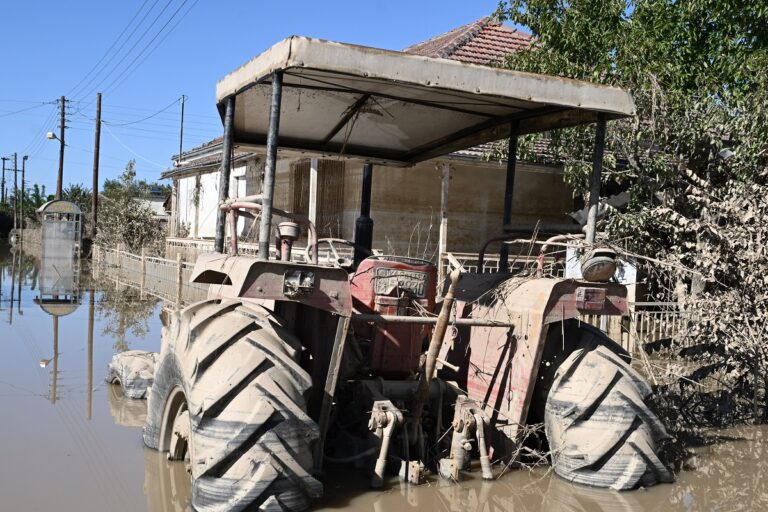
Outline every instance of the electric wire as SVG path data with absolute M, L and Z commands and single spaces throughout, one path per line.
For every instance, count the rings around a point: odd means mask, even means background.
M 109 135 L 125 149 L 137 157 L 146 162 L 156 166 L 164 170 L 167 166 L 158 163 L 148 159 L 143 156 L 135 151 L 131 148 L 122 142 L 122 140 L 115 135 L 107 124 L 104 127 Z
M 42 103 L 21 109 L 15 111 L 7 112 L 0 114 L 0 118 L 8 117 L 11 116 L 22 113 L 45 106 L 47 104 L 51 104 L 51 102 L 42 102 Z
M 136 56 L 120 75 L 116 78 L 105 88 L 105 92 L 112 91 L 121 85 L 132 73 L 136 69 L 152 54 L 173 31 L 195 5 L 200 0 L 196 0 L 191 6 L 164 36 L 152 50 L 134 68 L 134 63 L 149 49 L 152 44 L 178 14 L 189 0 L 183 0 L 177 9 L 144 48 Z M 121 79 L 127 73 L 129 74 Z
M 155 113 L 141 119 L 135 121 L 120 123 L 114 123 L 107 120 L 101 121 L 114 127 L 126 126 L 141 123 L 148 120 L 153 118 L 158 115 L 166 111 L 177 103 L 178 100 L 174 100 L 169 104 L 165 107 Z
M 88 95 L 84 93 L 90 85 L 95 81 L 102 72 L 107 69 L 114 60 L 122 51 L 125 46 L 131 39 L 138 29 L 138 28 L 142 26 L 148 15 L 153 11 L 159 0 L 154 0 L 154 2 L 142 17 L 138 24 L 136 24 L 131 32 L 120 45 L 120 46 L 113 54 L 103 66 L 101 70 L 86 84 L 79 89 L 79 93 L 77 90 L 73 91 L 71 95 L 75 97 L 84 97 Z M 157 17 L 149 26 L 147 30 L 157 21 Z M 99 84 L 103 82 L 103 78 Z M 169 0 L 169 5 L 172 0 Z M 108 73 L 105 77 L 110 75 Z M 142 35 L 139 40 L 144 36 Z M 119 62 L 116 67 L 120 64 Z
M 144 1 L 131 19 L 118 36 L 104 53 L 102 56 L 86 74 L 70 91 L 67 95 L 71 96 L 79 87 L 98 67 L 117 44 L 144 8 L 149 0 L 144 0 Z M 149 10 L 145 15 L 145 17 L 149 12 Z
M 87 96 L 96 91 L 115 73 L 132 53 L 150 31 L 158 22 L 167 9 L 172 5 L 173 0 L 169 0 L 129 49 L 120 59 L 114 67 L 112 67 L 110 71 L 104 75 L 100 81 L 81 95 L 83 97 Z M 102 92 L 106 92 L 107 86 Z M 184 0 L 185 3 L 188 0 Z

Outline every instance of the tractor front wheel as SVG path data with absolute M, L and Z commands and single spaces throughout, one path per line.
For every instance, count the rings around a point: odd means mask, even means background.
M 551 325 L 542 363 L 538 395 L 545 393 L 546 399 L 544 414 L 545 431 L 552 455 L 552 461 L 555 473 L 572 482 L 594 486 L 625 490 L 649 486 L 662 482 L 672 482 L 673 476 L 656 455 L 657 442 L 667 437 L 665 428 L 644 401 L 651 395 L 651 388 L 628 363 L 629 356 L 600 330 L 576 320 L 570 320 L 563 323 Z
M 148 447 L 170 452 L 171 459 L 189 459 L 192 482 L 192 505 L 196 511 L 285 510 L 304 510 L 312 500 L 322 494 L 322 484 L 309 474 L 313 462 L 310 445 L 318 436 L 317 424 L 306 414 L 305 396 L 311 385 L 310 376 L 297 363 L 302 345 L 283 326 L 281 320 L 264 307 L 236 300 L 223 301 L 206 301 L 194 304 L 175 314 L 163 333 L 163 342 L 153 385 L 149 394 L 148 413 L 143 439 Z

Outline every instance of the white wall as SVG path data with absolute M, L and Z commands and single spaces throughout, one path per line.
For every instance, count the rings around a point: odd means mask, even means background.
M 200 186 L 198 206 L 194 204 L 195 187 L 197 176 L 182 177 L 178 181 L 178 215 L 179 223 L 189 227 L 188 238 L 214 238 L 215 234 L 217 214 L 219 179 L 219 170 L 199 175 Z M 235 168 L 231 175 L 229 191 L 229 197 L 246 196 L 246 182 L 245 178 L 246 168 L 244 164 Z M 238 223 L 238 227 L 241 232 L 244 228 L 244 219 L 241 218 Z M 197 218 L 197 229 L 195 229 L 195 222 Z

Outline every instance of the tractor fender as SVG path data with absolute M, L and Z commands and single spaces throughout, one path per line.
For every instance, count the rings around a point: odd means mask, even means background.
M 512 324 L 512 327 L 480 326 L 471 328 L 469 339 L 454 346 L 454 350 L 468 351 L 467 395 L 485 405 L 486 413 L 497 431 L 494 449 L 501 454 L 513 453 L 523 432 L 549 327 L 562 321 L 582 315 L 626 315 L 628 311 L 625 286 L 614 283 L 590 283 L 568 279 L 540 278 L 510 278 L 503 280 L 488 274 L 464 274 L 457 287 L 458 311 L 463 311 L 463 317 L 479 318 Z

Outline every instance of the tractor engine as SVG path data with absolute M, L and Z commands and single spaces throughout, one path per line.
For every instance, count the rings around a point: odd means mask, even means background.
M 362 261 L 351 280 L 351 291 L 355 313 L 406 316 L 422 316 L 434 313 L 435 305 L 437 270 L 432 263 L 420 259 L 392 256 L 383 257 L 373 256 Z M 431 329 L 429 325 L 390 322 L 374 323 L 360 321 L 352 323 L 355 335 L 361 345 L 367 347 L 369 369 L 376 375 L 386 377 L 403 377 L 418 371 L 420 357 L 429 338 Z

